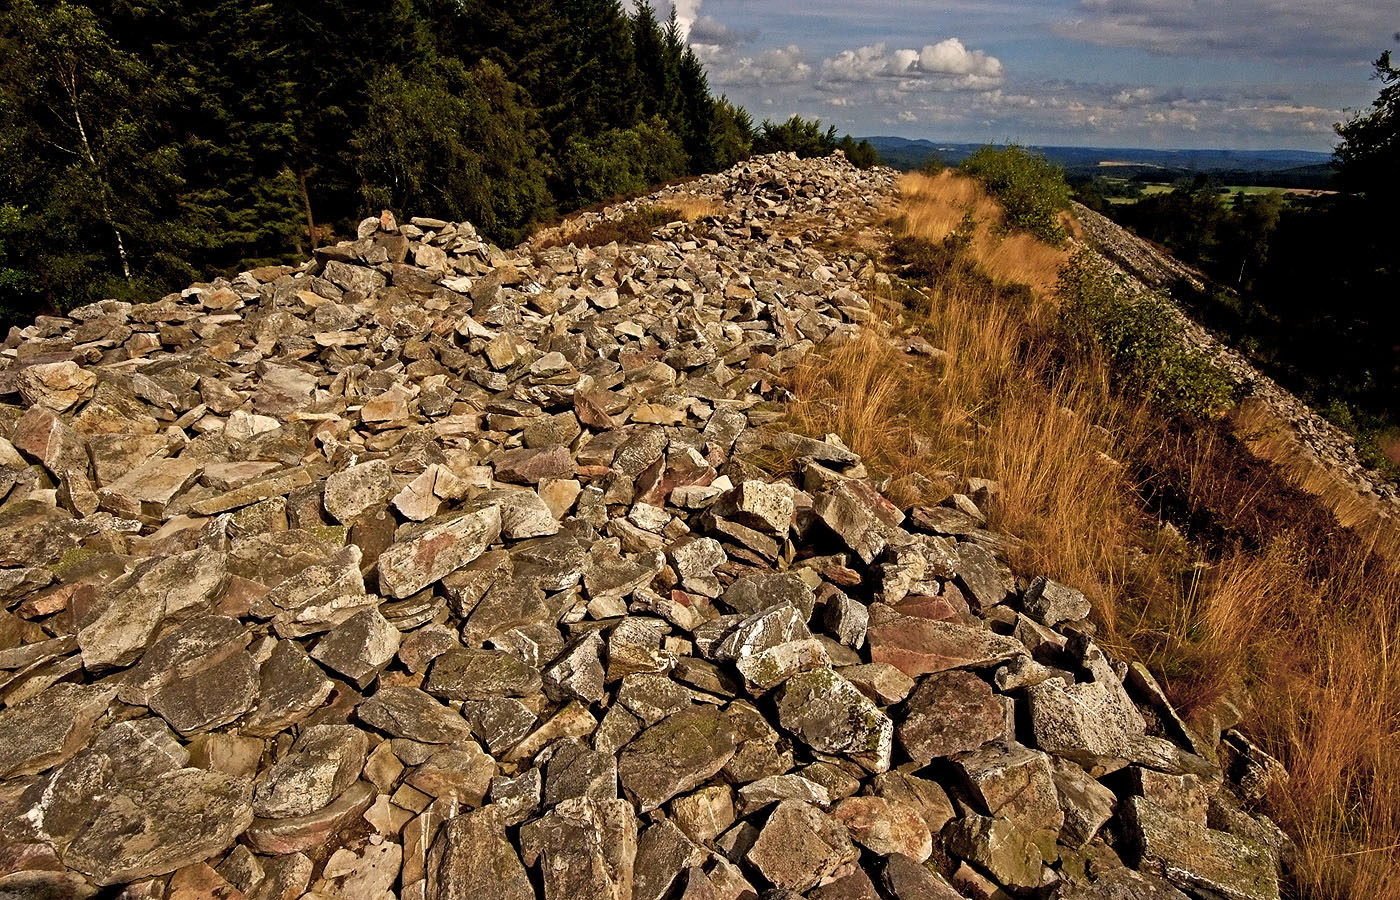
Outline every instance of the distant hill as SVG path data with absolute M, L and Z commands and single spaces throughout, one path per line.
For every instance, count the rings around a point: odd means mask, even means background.
M 1239 174 L 1287 173 L 1295 178 L 1306 175 L 1311 180 L 1330 176 L 1332 158 L 1330 153 L 1294 150 L 1157 149 L 1085 147 L 1031 146 L 1072 175 L 1112 174 L 1130 177 L 1159 169 L 1164 179 L 1188 173 Z M 978 143 L 943 142 L 888 136 L 866 137 L 888 165 L 903 169 L 917 168 L 934 156 L 948 164 L 958 163 L 984 144 Z

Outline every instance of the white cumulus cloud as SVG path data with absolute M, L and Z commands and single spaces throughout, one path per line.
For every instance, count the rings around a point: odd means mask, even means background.
M 711 74 L 714 81 L 722 85 L 760 85 L 793 84 L 807 81 L 812 76 L 813 68 L 805 59 L 805 54 L 795 43 L 784 47 L 774 48 L 750 55 L 745 55 L 712 70 Z
M 903 79 L 909 82 L 907 89 L 916 90 L 920 81 L 940 81 L 946 83 L 941 86 L 968 89 L 987 89 L 1000 82 L 1004 75 L 1004 67 L 1000 60 L 981 50 L 970 50 L 955 36 L 916 50 L 909 48 L 889 50 L 886 44 L 880 43 L 842 51 L 824 60 L 821 66 L 821 81 L 829 85 L 833 84 L 866 82 L 881 78 Z

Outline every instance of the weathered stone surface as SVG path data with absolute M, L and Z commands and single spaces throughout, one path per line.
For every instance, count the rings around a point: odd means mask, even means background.
M 634 869 L 632 900 L 664 900 L 687 869 L 702 863 L 707 853 L 694 843 L 675 824 L 662 819 L 648 827 L 639 837 Z
M 617 797 L 617 768 L 615 756 L 609 751 L 591 750 L 579 740 L 570 738 L 560 741 L 553 746 L 546 767 L 542 801 L 545 808 L 551 808 L 566 800 L 583 797 L 599 800 L 611 800 Z
M 333 555 L 310 564 L 271 587 L 269 591 L 251 605 L 251 611 L 255 616 L 272 619 L 279 635 L 295 638 L 324 631 L 342 623 L 377 602 L 366 593 L 362 571 L 362 550 L 353 544 L 336 551 Z
M 31 365 L 20 371 L 17 381 L 19 392 L 27 404 L 44 408 L 56 413 L 62 413 L 92 397 L 97 380 L 92 372 L 71 361 Z
M 853 685 L 827 667 L 795 675 L 784 683 L 778 701 L 779 720 L 783 727 L 818 752 L 848 755 L 874 773 L 885 771 L 890 766 L 894 727 L 892 721 Z
M 742 483 L 720 497 L 714 507 L 716 513 L 743 524 L 772 534 L 785 535 L 790 527 L 795 511 L 792 489 L 786 486 L 750 480 Z
M 395 544 L 379 556 L 379 575 L 381 591 L 391 597 L 400 598 L 408 596 L 438 581 L 480 556 L 488 546 L 498 540 L 501 529 L 501 513 L 499 505 L 491 505 L 480 509 L 462 514 L 435 525 L 430 525 L 407 539 Z
M 685 590 L 707 597 L 718 597 L 722 589 L 719 581 L 715 576 L 715 570 L 727 561 L 727 557 L 718 541 L 708 537 L 692 537 L 677 542 L 668 549 L 668 555 L 681 581 L 681 585 Z
M 507 836 L 501 811 L 494 805 L 450 819 L 441 827 L 428 858 L 426 896 L 429 900 L 481 900 L 488 897 L 504 900 L 534 900 L 535 894 L 519 855 Z
M 617 695 L 617 703 L 647 725 L 651 725 L 672 714 L 690 706 L 693 693 L 667 676 L 648 674 L 633 674 L 625 677 Z
M 485 700 L 463 704 L 463 713 L 470 723 L 472 732 L 487 745 L 492 754 L 499 756 L 508 751 L 527 736 L 535 726 L 538 717 L 523 702 L 510 698 L 489 698 Z
M 1055 678 L 1027 688 L 1029 716 L 1037 747 L 1045 751 L 1083 764 L 1116 767 L 1138 755 L 1140 739 L 1145 735 L 1145 721 L 1111 671 L 1104 665 L 1097 680 L 1067 684 Z
M 304 816 L 325 807 L 355 783 L 365 762 L 368 741 L 364 732 L 354 726 L 318 725 L 304 730 L 290 753 L 270 769 L 256 786 L 253 797 L 253 810 L 258 817 L 278 819 Z
M 839 674 L 880 705 L 888 705 L 897 703 L 905 699 L 914 688 L 915 681 L 893 666 L 887 663 L 871 663 L 844 667 L 837 670 Z
M 863 869 L 856 869 L 847 874 L 837 877 L 807 893 L 808 900 L 881 900 L 881 896 L 877 891 L 871 878 Z
M 539 865 L 544 888 L 543 900 L 574 900 L 580 896 L 603 900 L 628 900 L 632 896 L 635 860 L 637 852 L 637 822 L 631 804 L 623 800 L 601 801 L 585 798 L 563 801 L 545 816 L 522 827 L 520 838 L 523 859 L 528 866 Z
M 923 764 L 964 751 L 977 749 L 985 743 L 1005 736 L 1006 718 L 1003 708 L 988 684 L 970 672 L 952 671 L 928 676 L 919 682 L 905 703 L 904 717 L 897 730 L 900 745 L 910 758 Z
M 907 856 L 896 854 L 888 857 L 881 872 L 881 882 L 894 900 L 966 900 L 965 895 L 955 889 L 940 875 Z
M 493 503 L 500 507 L 502 520 L 501 535 L 508 539 L 515 540 L 554 535 L 560 530 L 560 524 L 545 500 L 536 491 L 523 488 L 507 488 L 483 492 L 474 498 L 476 503 Z
M 337 672 L 362 689 L 371 684 L 386 665 L 393 660 L 400 644 L 401 634 L 377 609 L 368 609 L 354 616 L 318 640 L 311 653 L 312 657 Z
M 1028 890 L 1041 885 L 1043 861 L 1041 853 L 1029 834 L 1021 831 L 1009 820 L 977 816 L 970 816 L 958 820 L 950 826 L 946 835 L 951 852 L 973 863 L 986 872 L 999 884 L 1014 890 Z
M 859 854 L 842 824 L 811 805 L 790 799 L 779 804 L 768 818 L 756 840 L 744 856 L 774 886 L 788 890 L 802 892 L 814 887 L 841 867 L 855 860 Z
M 452 700 L 485 700 L 494 697 L 528 696 L 539 693 L 543 687 L 540 673 L 504 651 L 454 648 L 435 658 L 423 687 L 430 694 Z
M 797 800 L 823 808 L 830 807 L 832 800 L 829 791 L 821 784 L 795 774 L 766 776 L 741 787 L 738 792 L 739 810 L 746 816 L 767 806 L 787 800 Z
M 970 602 L 978 609 L 985 610 L 1004 602 L 1015 589 L 1015 579 L 1009 568 L 999 561 L 989 549 L 975 542 L 965 542 L 958 545 L 958 559 L 956 565 L 958 584 L 966 593 Z
M 129 665 L 137 659 L 154 638 L 157 630 L 166 620 L 202 609 L 224 584 L 226 573 L 223 554 L 194 550 L 154 561 L 116 580 L 106 588 L 113 595 L 104 609 L 77 633 L 86 669 L 97 671 Z
M 548 695 L 557 701 L 576 699 L 586 703 L 600 702 L 604 695 L 604 672 L 600 656 L 603 640 L 596 632 L 589 632 L 571 642 L 560 656 L 543 670 L 543 685 Z
M 284 640 L 278 642 L 267 659 L 260 667 L 256 702 L 243 720 L 240 730 L 253 735 L 267 737 L 304 719 L 323 703 L 330 694 L 333 684 L 321 668 L 311 661 L 295 642 Z
M 0 711 L 0 778 L 41 772 L 69 758 L 87 743 L 95 723 L 105 712 L 117 691 L 108 686 L 60 683 L 26 700 Z
M 1182 890 L 1235 900 L 1277 900 L 1279 892 L 1276 858 L 1270 850 L 1252 842 L 1223 832 L 1213 831 L 1161 809 L 1146 798 L 1132 796 L 1120 807 L 1120 814 L 1127 839 L 1140 868 L 1160 875 Z
M 833 814 L 847 829 L 853 839 L 872 853 L 882 856 L 902 855 L 923 863 L 932 854 L 933 844 L 929 828 L 918 811 L 912 804 L 876 796 L 858 796 L 845 799 L 834 808 Z
M 561 445 L 548 448 L 522 448 L 504 452 L 495 459 L 495 476 L 498 481 L 521 484 L 536 484 L 547 478 L 568 478 L 575 474 L 575 463 L 567 448 Z
M 912 678 L 959 668 L 986 668 L 1024 653 L 1024 647 L 1017 641 L 994 633 L 985 628 L 915 617 L 894 616 L 872 623 L 867 632 L 871 661 L 891 664 Z
M 373 802 L 376 795 L 374 785 L 364 781 L 357 781 L 328 806 L 304 816 L 280 819 L 253 819 L 243 838 L 253 850 L 263 854 L 278 855 L 313 851 L 323 846 L 350 823 L 358 819 Z
M 729 719 L 723 712 L 712 707 L 695 707 L 674 714 L 648 729 L 624 748 L 619 758 L 618 771 L 622 786 L 637 802 L 642 813 L 654 809 L 673 797 L 697 787 L 721 770 L 734 754 L 736 747 L 735 735 Z
M 258 665 L 244 649 L 249 641 L 246 629 L 234 618 L 222 616 L 204 616 L 174 629 L 151 646 L 126 676 L 118 695 L 124 702 L 148 706 L 183 734 L 190 734 L 228 724 L 242 715 L 253 701 L 258 681 Z
M 1056 789 L 1057 798 L 1064 816 L 1064 823 L 1060 839 L 1066 845 L 1077 848 L 1086 845 L 1113 816 L 1117 800 L 1113 792 L 1096 780 L 1075 763 L 1062 760 L 1054 760 L 1052 776 Z
M 459 714 L 424 692 L 409 687 L 385 686 L 358 706 L 356 712 L 361 720 L 393 737 L 401 737 L 425 743 L 444 744 L 470 736 L 471 730 L 466 720 Z
M 1009 820 L 1021 831 L 1037 841 L 1048 853 L 1059 837 L 1064 820 L 1058 797 L 1049 756 L 1016 744 L 1004 745 L 993 744 L 954 757 L 952 762 L 982 814 Z
M 1146 875 L 1121 866 L 1096 875 L 1092 881 L 1087 880 L 1068 883 L 1061 886 L 1055 895 L 1056 900 L 1187 900 L 1187 896 L 1156 876 Z
M 88 875 L 99 885 L 117 884 L 168 873 L 226 850 L 252 823 L 251 785 L 244 779 L 198 769 L 177 769 L 150 780 L 128 783 L 110 799 L 92 821 L 77 836 L 64 855 L 64 864 Z
M 904 516 L 899 510 L 868 487 L 857 482 L 843 481 L 830 491 L 813 497 L 813 510 L 822 523 L 867 564 L 873 563 L 887 545 L 890 537 L 898 527 Z
M 873 784 L 876 795 L 892 801 L 910 804 L 917 809 L 931 833 L 936 834 L 957 815 L 946 791 L 938 782 L 916 776 L 903 771 L 895 770 L 876 777 Z
M 406 780 L 407 784 L 431 797 L 449 799 L 466 807 L 477 807 L 481 805 L 497 770 L 494 760 L 472 741 L 460 740 L 450 746 L 439 749 L 426 760 L 416 765 Z
M 1036 579 L 1027 590 L 1023 599 L 1023 608 L 1026 614 L 1042 624 L 1052 627 L 1062 622 L 1082 619 L 1088 616 L 1091 606 L 1087 598 L 1080 592 L 1050 580 L 1043 576 Z
M 737 613 L 750 615 L 778 604 L 789 604 L 802 615 L 803 621 L 810 619 L 815 605 L 815 593 L 798 575 L 790 573 L 762 573 L 741 578 L 728 587 L 720 598 L 722 602 Z

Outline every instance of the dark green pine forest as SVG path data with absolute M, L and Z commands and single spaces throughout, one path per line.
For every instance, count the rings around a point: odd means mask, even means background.
M 792 149 L 810 156 L 838 147 L 835 131 L 801 119 L 755 127 L 748 114 L 712 92 L 703 67 L 673 21 L 661 21 L 646 2 L 630 14 L 615 0 L 296 0 L 292 2 L 193 0 L 0 0 L 0 326 L 107 297 L 148 300 L 192 281 L 257 265 L 304 258 L 313 247 L 350 236 L 356 221 L 381 209 L 472 222 L 493 240 L 510 245 L 549 217 L 683 176 L 723 169 L 753 152 Z M 848 139 L 839 144 L 873 162 L 873 151 Z

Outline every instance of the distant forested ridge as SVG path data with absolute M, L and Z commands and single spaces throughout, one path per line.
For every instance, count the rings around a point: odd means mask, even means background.
M 358 218 L 384 207 L 419 215 L 470 220 L 495 241 L 513 244 L 534 224 L 556 214 L 692 173 L 719 170 L 747 156 L 764 136 L 814 138 L 829 153 L 836 136 L 815 124 L 755 127 L 745 112 L 711 93 L 703 67 L 674 21 L 660 21 L 646 2 L 630 14 L 615 0 L 427 0 L 252 2 L 177 0 L 0 0 L 0 323 L 108 297 L 147 298 L 217 272 L 302 258 L 315 246 L 348 236 Z

